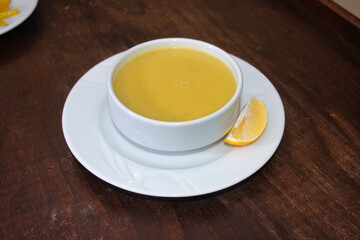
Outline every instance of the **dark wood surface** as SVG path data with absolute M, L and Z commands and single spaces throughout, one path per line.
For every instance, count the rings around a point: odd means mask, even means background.
M 21 25 L 0 37 L 0 239 L 359 239 L 360 235 L 360 121 L 360 52 L 358 47 L 315 17 L 294 0 L 202 1 L 198 0 L 168 1 L 63 0 L 59 1 L 40 1 L 34 13 Z M 70 152 L 63 137 L 61 122 L 62 111 L 66 97 L 73 86 L 84 73 L 100 61 L 142 42 L 163 37 L 186 37 L 210 42 L 254 65 L 271 80 L 282 98 L 286 115 L 286 125 L 283 139 L 278 149 L 268 163 L 248 179 L 228 189 L 204 196 L 182 199 L 153 198 L 132 193 L 107 184 L 85 169 Z
M 360 19 L 340 6 L 332 0 L 293 0 L 320 21 L 323 24 L 327 26 L 334 31 L 349 41 L 356 46 L 360 48 Z

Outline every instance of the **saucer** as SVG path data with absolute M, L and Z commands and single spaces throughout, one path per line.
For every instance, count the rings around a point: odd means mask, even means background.
M 7 26 L 0 26 L 0 35 L 5 33 L 11 30 L 19 25 L 27 19 L 32 13 L 35 9 L 38 3 L 38 0 L 12 0 L 9 5 L 10 9 L 18 9 L 19 13 L 15 15 L 5 19 L 3 20 L 9 25 Z
M 234 56 L 242 71 L 244 83 L 241 99 L 241 108 L 249 100 L 251 96 L 255 96 L 264 102 L 268 111 L 268 122 L 265 130 L 259 139 L 251 144 L 241 147 L 231 146 L 224 143 L 223 138 L 216 142 L 204 148 L 182 152 L 162 152 L 143 147 L 126 138 L 116 129 L 111 120 L 108 112 L 106 82 L 108 72 L 112 64 L 122 53 L 120 53 L 105 60 L 95 66 L 79 79 L 67 97 L 63 111 L 62 122 L 64 136 L 69 148 L 80 163 L 88 170 L 101 179 L 117 187 L 133 192 L 150 196 L 165 197 L 185 197 L 201 195 L 218 191 L 224 189 L 242 181 L 260 169 L 273 155 L 280 143 L 283 134 L 285 123 L 284 109 L 279 95 L 269 80 L 257 69 L 244 61 Z

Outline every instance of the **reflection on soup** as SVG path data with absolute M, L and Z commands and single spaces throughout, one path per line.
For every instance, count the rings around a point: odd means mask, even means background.
M 117 72 L 113 81 L 113 88 L 116 95 L 121 102 L 128 108 L 134 112 L 146 117 L 157 120 L 166 121 L 185 121 L 192 120 L 206 116 L 218 110 L 222 107 L 231 99 L 235 92 L 236 88 L 236 81 L 232 72 L 222 61 L 206 53 L 195 50 L 183 48 L 163 48 L 154 50 L 138 55 L 124 64 Z

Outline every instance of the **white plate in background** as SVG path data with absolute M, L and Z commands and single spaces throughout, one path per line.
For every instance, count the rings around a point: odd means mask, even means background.
M 5 33 L 11 30 L 19 25 L 27 19 L 32 13 L 35 9 L 38 3 L 38 0 L 11 0 L 10 5 L 9 3 L 10 10 L 14 9 L 18 9 L 19 13 L 3 20 L 4 21 L 9 25 L 7 26 L 0 26 L 0 35 Z

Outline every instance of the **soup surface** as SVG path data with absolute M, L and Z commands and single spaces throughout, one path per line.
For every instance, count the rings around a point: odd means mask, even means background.
M 117 72 L 113 81 L 113 85 L 114 91 L 119 100 L 128 108 L 136 113 L 149 118 L 162 121 L 185 121 L 192 120 L 206 116 L 216 111 L 225 105 L 232 97 L 236 90 L 236 80 L 230 69 L 220 60 L 206 53 L 195 50 L 183 48 L 163 48 L 154 50 L 138 55 L 124 64 Z

